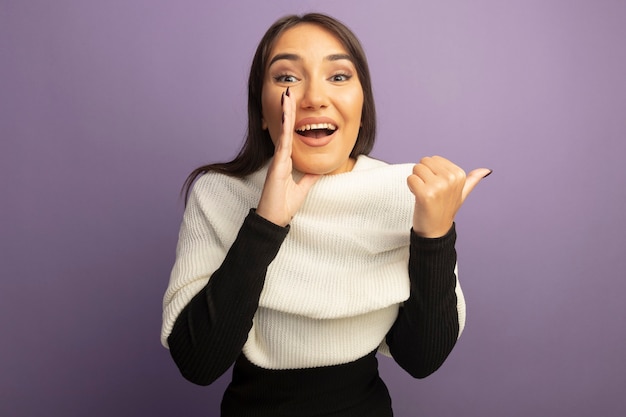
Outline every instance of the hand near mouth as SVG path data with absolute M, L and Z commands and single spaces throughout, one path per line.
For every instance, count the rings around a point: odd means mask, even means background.
M 446 159 L 438 156 L 423 158 L 413 169 L 413 174 L 408 177 L 407 182 L 411 191 L 415 196 L 415 204 L 413 222 L 413 231 L 421 237 L 435 238 L 444 236 L 451 228 L 456 214 L 468 195 L 482 179 L 491 174 L 491 170 L 484 168 L 475 169 L 466 175 L 462 169 Z
M 295 122 L 296 103 L 289 94 L 289 88 L 282 98 L 283 122 L 281 135 L 275 146 L 274 156 L 269 166 L 264 186 L 256 212 L 257 214 L 274 223 L 283 227 L 289 224 L 291 220 L 303 203 L 310 189 L 320 177 L 320 175 L 306 174 L 296 183 L 293 177 L 292 147 Z

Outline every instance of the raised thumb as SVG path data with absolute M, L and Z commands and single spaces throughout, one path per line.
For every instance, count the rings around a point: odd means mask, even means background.
M 488 176 L 493 172 L 491 169 L 483 168 L 479 168 L 472 171 L 467 174 L 465 184 L 462 191 L 462 200 L 464 201 L 466 198 L 481 180 Z

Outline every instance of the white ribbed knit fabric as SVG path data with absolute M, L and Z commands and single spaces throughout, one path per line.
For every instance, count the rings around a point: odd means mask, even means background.
M 293 219 L 290 230 L 275 259 L 269 266 L 257 313 L 244 350 L 246 357 L 256 365 L 269 369 L 291 369 L 340 364 L 362 357 L 378 347 L 385 353 L 384 337 L 395 320 L 399 306 L 409 296 L 408 249 L 414 199 L 405 182 L 412 169 L 413 164 L 391 165 L 362 155 L 351 172 L 322 177 L 311 189 L 304 204 Z M 176 260 L 165 296 L 161 341 L 167 348 L 167 340 L 177 316 L 185 306 L 206 284 L 211 275 L 221 264 L 249 210 L 258 204 L 266 173 L 265 168 L 243 180 L 214 173 L 206 174 L 197 181 L 187 207 L 180 233 Z M 461 332 L 465 321 L 465 305 L 463 295 L 457 281 L 457 304 Z

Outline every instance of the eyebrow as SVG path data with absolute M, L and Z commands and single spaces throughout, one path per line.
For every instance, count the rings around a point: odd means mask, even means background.
M 301 61 L 302 57 L 296 54 L 286 53 L 281 53 L 283 54 L 278 54 L 273 57 L 269 62 L 268 67 L 277 61 L 281 60 L 296 61 Z M 353 63 L 353 58 L 348 54 L 332 54 L 325 57 L 324 59 L 328 61 L 348 60 Z

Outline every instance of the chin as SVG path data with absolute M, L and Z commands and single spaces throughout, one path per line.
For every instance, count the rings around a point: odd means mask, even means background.
M 312 164 L 294 164 L 294 168 L 299 172 L 305 174 L 326 175 L 332 172 L 334 169 Z

